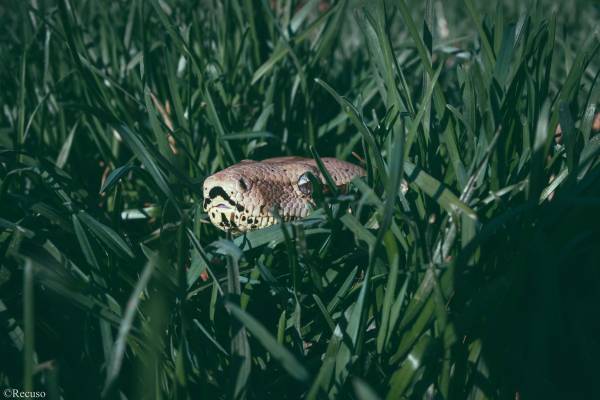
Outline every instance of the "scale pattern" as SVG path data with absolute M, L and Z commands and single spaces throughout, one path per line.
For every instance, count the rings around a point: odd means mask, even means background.
M 238 233 L 266 227 L 276 223 L 275 209 L 285 221 L 307 216 L 313 204 L 310 193 L 303 192 L 297 182 L 306 172 L 310 172 L 325 185 L 325 180 L 313 159 L 297 157 L 279 157 L 259 161 L 245 160 L 218 172 L 205 179 L 203 187 L 204 200 L 203 207 L 213 224 L 223 230 Z M 366 174 L 363 168 L 350 163 L 333 158 L 322 158 L 323 164 L 338 187 L 345 187 L 355 176 L 362 176 Z

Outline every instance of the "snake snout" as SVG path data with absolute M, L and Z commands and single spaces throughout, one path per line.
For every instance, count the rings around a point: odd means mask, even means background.
M 231 175 L 216 174 L 204 180 L 203 189 L 204 199 L 203 204 L 203 208 L 207 213 L 211 223 L 223 230 L 241 231 L 242 219 L 244 213 L 247 207 L 244 202 L 245 196 L 252 186 L 252 182 L 247 178 L 237 174 Z

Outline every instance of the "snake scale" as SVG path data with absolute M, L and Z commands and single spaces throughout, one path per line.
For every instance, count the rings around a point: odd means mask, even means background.
M 324 184 L 326 181 L 313 159 L 297 157 L 278 157 L 260 161 L 244 160 L 239 163 L 224 169 L 206 178 L 203 185 L 204 202 L 203 207 L 207 213 L 212 224 L 222 230 L 240 233 L 269 226 L 277 222 L 275 210 L 283 220 L 287 221 L 307 216 L 314 203 L 312 199 L 312 184 L 307 173 L 310 172 Z M 351 163 L 332 158 L 322 158 L 323 164 L 337 187 L 343 187 L 355 177 L 365 175 L 365 169 Z

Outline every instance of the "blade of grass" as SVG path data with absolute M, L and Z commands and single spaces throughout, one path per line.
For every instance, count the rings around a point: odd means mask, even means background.
M 496 61 L 495 56 L 493 49 L 486 32 L 485 32 L 483 23 L 480 14 L 476 8 L 472 0 L 464 0 L 464 2 L 470 17 L 472 18 L 476 28 L 479 34 L 479 39 L 484 50 L 485 56 L 489 65 L 495 65 Z
M 316 163 L 319 170 L 325 179 L 328 187 L 334 197 L 338 195 L 338 189 L 334 181 L 329 172 L 326 168 L 324 164 L 314 146 L 310 146 L 310 150 Z
M 24 317 L 24 347 L 23 356 L 24 368 L 23 373 L 24 379 L 23 386 L 24 390 L 29 392 L 33 391 L 33 384 L 34 366 L 36 365 L 34 344 L 35 342 L 35 328 L 34 299 L 33 266 L 31 260 L 26 259 L 24 267 L 23 287 L 24 309 L 23 313 Z
M 282 366 L 291 376 L 300 381 L 305 381 L 309 379 L 308 371 L 300 364 L 291 352 L 277 342 L 277 341 L 265 327 L 257 320 L 234 303 L 227 302 L 226 307 L 232 315 L 240 321 L 248 330 Z
M 77 215 L 73 213 L 72 220 L 73 226 L 82 251 L 86 260 L 89 264 L 93 266 L 97 269 L 99 269 L 99 265 L 92 248 L 86 233 Z
M 378 400 L 380 399 L 373 388 L 368 384 L 360 378 L 354 378 L 352 381 L 354 391 L 358 400 Z
M 390 268 L 389 268 L 387 284 L 386 284 L 383 304 L 381 314 L 381 322 L 377 336 L 377 353 L 381 354 L 383 351 L 386 343 L 386 339 L 391 336 L 390 327 L 390 318 L 392 307 L 392 302 L 394 301 L 396 294 L 396 286 L 398 277 L 400 256 L 399 255 L 398 248 L 392 233 L 389 230 L 384 236 L 384 247 L 386 251 Z
M 439 205 L 451 214 L 457 211 L 462 213 L 472 219 L 477 219 L 477 214 L 467 205 L 463 202 L 439 181 L 428 174 L 417 166 L 407 161 L 404 165 L 404 169 L 409 182 L 413 182 L 430 197 L 440 204 Z
M 138 305 L 140 301 L 142 293 L 145 289 L 152 275 L 155 266 L 156 260 L 149 260 L 141 274 L 130 296 L 122 319 L 119 327 L 119 331 L 113 347 L 110 363 L 107 367 L 107 371 L 106 380 L 101 395 L 104 399 L 113 391 L 122 366 L 123 358 L 125 353 L 127 341 L 130 332 L 137 312 Z
M 377 172 L 382 176 L 382 181 L 387 182 L 387 170 L 386 168 L 378 146 L 372 133 L 359 114 L 358 111 L 351 102 L 339 95 L 333 88 L 323 81 L 317 78 L 315 81 L 329 92 L 340 105 L 344 111 L 349 117 L 351 121 L 363 136 L 363 138 L 367 144 L 372 158 L 374 159 L 377 166 Z
M 154 181 L 161 190 L 165 196 L 171 200 L 171 203 L 180 214 L 181 211 L 175 196 L 171 190 L 163 173 L 156 162 L 156 157 L 150 152 L 148 147 L 142 141 L 139 136 L 124 125 L 117 125 L 115 128 L 134 153 L 140 160 L 146 168 L 152 177 Z
M 117 254 L 122 257 L 127 258 L 134 258 L 134 254 L 132 250 L 122 238 L 113 230 L 107 226 L 99 222 L 84 211 L 82 211 L 77 214 L 77 218 L 91 231 L 96 235 L 96 237 Z
M 334 380 L 333 384 L 329 389 L 329 395 L 335 397 L 338 393 L 339 389 L 345 382 L 349 375 L 353 362 L 360 353 L 362 346 L 362 339 L 364 331 L 368 308 L 367 299 L 367 295 L 370 290 L 370 283 L 372 267 L 370 263 L 365 273 L 364 280 L 357 299 L 348 314 L 347 324 L 343 335 L 348 338 L 342 342 L 335 357 Z M 339 324 L 334 331 L 334 335 L 342 336 Z

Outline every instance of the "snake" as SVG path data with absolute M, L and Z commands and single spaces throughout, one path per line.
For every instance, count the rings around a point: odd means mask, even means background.
M 292 156 L 265 159 L 261 161 L 244 160 L 215 173 L 206 178 L 203 183 L 203 208 L 213 225 L 222 230 L 238 234 L 271 226 L 280 220 L 289 221 L 308 216 L 315 205 L 313 198 L 313 188 L 310 173 L 326 187 L 326 179 L 320 171 L 314 159 Z M 363 168 L 352 163 L 324 156 L 321 160 L 336 187 L 344 190 L 353 178 L 367 175 Z

